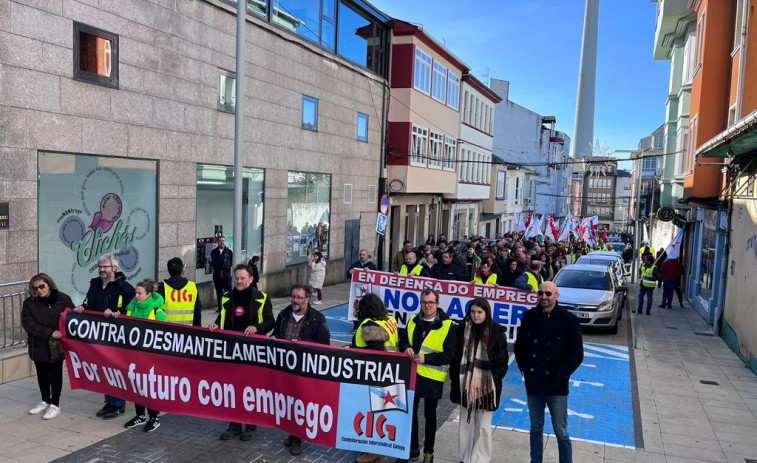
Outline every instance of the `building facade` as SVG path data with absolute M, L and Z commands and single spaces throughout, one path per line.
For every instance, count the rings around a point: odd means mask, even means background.
M 382 102 L 387 90 L 389 18 L 362 0 L 316 1 L 312 7 L 295 9 L 293 2 L 248 2 L 246 19 L 244 147 L 243 152 L 243 237 L 232 234 L 235 83 L 236 2 L 214 0 L 171 2 L 152 0 L 93 3 L 73 0 L 69 2 L 4 2 L 0 18 L 0 82 L 0 192 L 9 205 L 9 230 L 0 230 L 0 281 L 26 280 L 39 271 L 47 272 L 76 302 L 82 301 L 99 255 L 115 251 L 122 270 L 133 284 L 144 277 L 166 278 L 165 261 L 177 255 L 184 260 L 188 277 L 210 287 L 208 256 L 216 236 L 225 236 L 238 261 L 261 255 L 262 289 L 283 294 L 291 284 L 307 282 L 307 255 L 320 249 L 329 261 L 327 281 L 342 281 L 345 263 L 358 246 L 373 248 L 375 223 L 365 219 L 375 213 L 383 130 Z
M 597 216 L 598 220 L 597 227 L 601 230 L 614 230 L 615 224 L 617 161 L 613 159 L 604 159 L 593 157 L 587 159 L 587 166 L 584 172 L 583 185 L 583 197 L 582 217 Z
M 627 232 L 631 223 L 630 206 L 632 200 L 631 191 L 631 172 L 626 170 L 618 170 L 616 175 L 615 188 L 614 224 L 613 229 L 617 231 Z

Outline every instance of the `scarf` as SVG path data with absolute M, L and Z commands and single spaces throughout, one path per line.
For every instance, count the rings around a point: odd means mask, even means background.
M 463 354 L 460 370 L 460 380 L 462 392 L 462 403 L 467 409 L 467 422 L 470 422 L 472 413 L 476 410 L 494 410 L 495 402 L 495 385 L 487 350 L 491 333 L 489 324 L 476 325 L 469 319 L 465 324 Z

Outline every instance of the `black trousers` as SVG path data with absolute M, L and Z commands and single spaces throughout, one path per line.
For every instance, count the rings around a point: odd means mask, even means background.
M 42 400 L 51 405 L 59 406 L 60 397 L 63 383 L 63 361 L 55 362 L 51 363 L 47 362 L 40 362 L 34 361 L 37 372 L 37 378 Z
M 217 300 L 217 311 L 220 312 L 221 308 L 221 301 L 223 294 L 231 289 L 230 281 L 222 276 L 213 275 L 213 282 L 216 294 Z
M 136 415 L 139 416 L 144 416 L 146 408 L 142 405 L 138 404 L 135 403 L 135 407 Z M 159 412 L 151 409 L 147 409 L 148 415 L 151 418 L 155 418 L 158 416 Z
M 435 437 L 437 429 L 437 413 L 438 399 L 421 399 L 415 395 L 413 405 L 413 414 L 411 438 L 411 442 L 410 447 L 411 451 L 420 449 L 419 440 L 419 422 L 418 411 L 420 400 L 424 400 L 424 429 L 425 433 L 424 448 L 424 453 L 434 453 Z

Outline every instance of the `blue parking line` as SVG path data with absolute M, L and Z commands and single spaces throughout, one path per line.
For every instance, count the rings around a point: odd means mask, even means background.
M 585 361 L 571 377 L 568 404 L 568 428 L 571 438 L 626 447 L 634 449 L 634 430 L 629 360 L 629 353 L 626 347 L 592 343 L 584 343 Z M 504 380 L 500 408 L 494 413 L 493 424 L 501 428 L 528 432 L 530 425 L 524 381 L 515 361 L 513 361 Z M 554 434 L 548 413 L 545 419 L 545 433 Z
M 353 322 L 347 319 L 348 313 L 348 304 L 342 304 L 331 308 L 326 309 L 321 312 L 326 318 L 328 323 L 331 338 L 333 341 L 337 341 L 350 344 L 352 339 L 351 329 L 352 331 Z

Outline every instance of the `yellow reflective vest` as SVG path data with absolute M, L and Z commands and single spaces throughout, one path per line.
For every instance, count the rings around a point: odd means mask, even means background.
M 543 278 L 539 275 L 533 273 L 533 272 L 526 270 L 525 272 L 527 275 L 528 280 L 527 282 L 530 287 L 534 290 L 538 290 L 539 287 L 542 282 L 543 284 Z
M 446 319 L 442 321 L 442 328 L 430 330 L 422 342 L 419 353 L 425 354 L 438 353 L 443 351 L 443 345 L 453 323 L 451 319 Z M 418 375 L 437 381 L 442 382 L 446 380 L 449 370 L 449 364 L 440 366 L 424 364 L 418 364 L 416 370 Z M 412 345 L 413 335 L 416 328 L 415 316 L 408 322 L 407 329 L 408 339 Z
M 421 264 L 416 264 L 413 269 L 408 272 L 408 267 L 404 264 L 403 264 L 400 269 L 399 274 L 406 275 L 410 274 L 411 275 L 419 276 L 420 275 L 423 268 Z
M 497 282 L 497 275 L 493 273 L 486 277 L 486 281 L 483 280 L 480 276 L 476 275 L 474 277 L 474 283 L 491 285 L 495 285 Z
M 398 335 L 398 331 L 396 319 L 392 316 L 388 316 L 386 320 L 371 319 L 369 318 L 364 320 L 355 332 L 355 343 L 356 347 L 367 347 L 367 344 L 363 338 L 362 333 L 362 326 L 368 322 L 373 322 L 385 329 L 389 335 L 389 339 L 383 344 L 386 351 L 396 352 L 399 338 Z
M 257 323 L 258 325 L 263 323 L 263 312 L 267 298 L 267 293 L 261 292 L 263 298 L 253 299 L 254 302 L 258 302 L 259 306 L 257 310 Z M 219 326 L 223 329 L 225 327 L 226 313 L 226 303 L 230 300 L 229 292 L 225 292 L 223 296 L 221 302 L 222 307 L 220 317 L 220 322 Z
M 194 316 L 194 309 L 198 294 L 198 290 L 194 282 L 188 281 L 187 285 L 180 289 L 173 288 L 163 281 L 163 293 L 165 296 L 164 309 L 163 309 L 168 321 L 181 324 L 192 325 Z
M 648 268 L 646 265 L 642 265 L 640 269 L 641 277 L 641 284 L 646 287 L 654 288 L 656 286 L 657 282 L 654 276 L 654 271 L 656 267 L 655 264 Z

